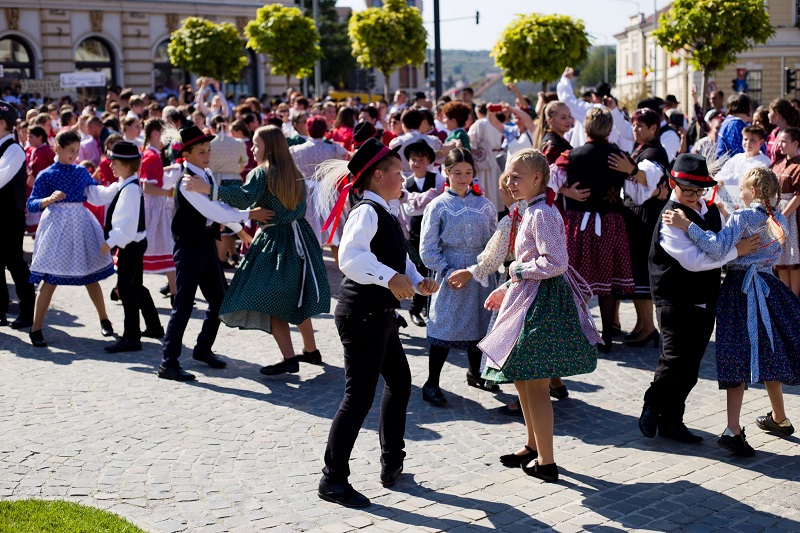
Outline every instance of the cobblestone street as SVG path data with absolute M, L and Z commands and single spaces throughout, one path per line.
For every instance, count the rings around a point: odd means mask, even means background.
M 562 478 L 559 484 L 544 484 L 518 470 L 500 467 L 497 457 L 525 444 L 522 420 L 499 415 L 495 409 L 515 397 L 513 385 L 504 385 L 500 393 L 485 392 L 466 386 L 466 353 L 451 352 L 441 384 L 451 403 L 448 409 L 435 408 L 422 401 L 420 388 L 427 374 L 427 348 L 423 330 L 412 325 L 401 331 L 414 379 L 407 426 L 405 470 L 394 488 L 381 487 L 376 402 L 353 452 L 351 483 L 374 502 L 366 510 L 348 510 L 320 500 L 316 493 L 328 430 L 343 391 L 342 351 L 331 314 L 313 320 L 324 366 L 303 365 L 297 374 L 267 378 L 257 369 L 280 359 L 278 348 L 267 333 L 221 328 L 214 350 L 230 363 L 226 370 L 213 370 L 191 358 L 191 349 L 206 303 L 199 299 L 186 336 L 182 364 L 199 379 L 187 384 L 156 379 L 161 344 L 148 339 L 142 353 L 107 355 L 96 314 L 83 287 L 58 288 L 43 330 L 50 348 L 32 348 L 25 332 L 0 329 L 0 498 L 66 499 L 114 511 L 150 532 L 295 531 L 528 531 L 540 529 L 563 531 L 800 531 L 800 450 L 798 438 L 781 439 L 758 430 L 753 418 L 770 410 L 765 388 L 756 386 L 747 391 L 741 420 L 758 455 L 751 459 L 734 459 L 715 444 L 725 425 L 725 397 L 715 382 L 713 338 L 705 356 L 700 381 L 690 399 L 685 423 L 706 438 L 699 446 L 641 437 L 637 425 L 643 393 L 650 381 L 659 351 L 653 348 L 631 349 L 617 343 L 613 352 L 602 357 L 595 373 L 565 380 L 571 397 L 555 402 L 556 456 Z M 800 390 L 785 388 L 788 417 L 800 422 Z M 164 277 L 145 276 L 166 325 L 169 311 L 157 291 Z M 622 303 L 622 328 L 629 331 L 635 320 L 632 304 Z M 107 301 L 112 322 L 122 331 L 122 305 Z M 326 262 L 334 296 L 341 278 L 328 255 Z M 113 278 L 102 283 L 105 295 L 113 288 Z M 295 348 L 300 350 L 299 335 L 294 331 Z

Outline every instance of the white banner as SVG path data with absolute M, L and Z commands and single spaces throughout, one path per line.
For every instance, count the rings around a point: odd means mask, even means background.
M 60 76 L 60 83 L 62 88 L 67 89 L 82 87 L 89 87 L 106 86 L 106 81 L 105 74 L 102 72 L 75 72 L 71 73 L 62 73 Z

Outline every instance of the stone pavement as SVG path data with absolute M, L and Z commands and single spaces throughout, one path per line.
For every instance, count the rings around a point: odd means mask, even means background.
M 184 384 L 156 379 L 154 372 L 160 356 L 160 343 L 149 340 L 141 353 L 113 355 L 105 354 L 97 318 L 83 287 L 58 288 L 44 330 L 50 349 L 31 348 L 26 335 L 3 327 L 0 336 L 0 498 L 61 498 L 107 509 L 124 516 L 149 532 L 296 531 L 528 531 L 543 529 L 562 531 L 800 531 L 800 456 L 797 437 L 783 440 L 759 431 L 752 419 L 770 410 L 764 387 L 756 386 L 746 393 L 742 419 L 757 454 L 753 459 L 732 459 L 714 443 L 725 425 L 725 396 L 715 385 L 713 341 L 709 347 L 698 386 L 690 398 L 686 422 L 707 438 L 700 446 L 643 438 L 636 427 L 642 398 L 658 356 L 656 349 L 624 349 L 618 343 L 612 353 L 601 358 L 596 372 L 566 380 L 571 397 L 555 402 L 556 454 L 563 481 L 546 485 L 518 470 L 499 467 L 497 457 L 524 444 L 523 424 L 496 413 L 496 408 L 514 397 L 512 384 L 496 394 L 469 388 L 465 382 L 466 354 L 452 352 L 443 374 L 443 388 L 451 401 L 448 409 L 435 408 L 422 401 L 420 388 L 428 373 L 423 329 L 410 326 L 402 335 L 412 369 L 413 389 L 409 409 L 405 471 L 393 489 L 381 487 L 376 408 L 371 411 L 353 454 L 351 483 L 374 501 L 366 510 L 350 510 L 319 500 L 316 494 L 327 433 L 343 391 L 342 355 L 331 314 L 313 320 L 325 366 L 303 365 L 299 374 L 267 378 L 258 373 L 259 367 L 280 359 L 275 343 L 266 333 L 221 327 L 215 350 L 230 362 L 226 370 L 213 370 L 192 360 L 190 349 L 206 304 L 199 299 L 186 338 L 183 366 L 199 376 L 196 383 Z M 798 388 L 786 388 L 787 412 L 800 423 Z M 119 329 L 122 325 L 122 306 L 108 302 L 111 319 Z M 633 326 L 633 306 L 623 303 L 623 329 Z M 147 275 L 146 282 L 155 295 L 164 278 Z M 327 258 L 334 294 L 341 277 Z M 166 300 L 157 300 L 166 327 Z M 105 280 L 102 287 L 107 295 L 114 280 Z

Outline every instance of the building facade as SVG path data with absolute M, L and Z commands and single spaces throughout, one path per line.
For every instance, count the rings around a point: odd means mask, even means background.
M 654 20 L 652 15 L 648 17 L 638 14 L 630 19 L 626 30 L 614 36 L 617 40 L 617 57 L 616 90 L 621 102 L 634 102 L 649 94 L 654 94 L 663 98 L 666 94 L 675 94 L 685 112 L 690 106 L 692 84 L 702 88 L 702 73 L 694 70 L 688 63 L 681 52 L 671 52 L 655 45 L 652 35 Z M 757 104 L 767 104 L 773 99 L 786 96 L 793 98 L 799 93 L 784 95 L 784 68 L 800 69 L 800 0 L 766 0 L 765 4 L 776 32 L 775 36 L 766 43 L 739 55 L 736 62 L 711 75 L 710 88 L 722 90 L 727 97 L 736 88 L 748 93 Z M 659 15 L 668 10 L 668 6 L 658 12 Z

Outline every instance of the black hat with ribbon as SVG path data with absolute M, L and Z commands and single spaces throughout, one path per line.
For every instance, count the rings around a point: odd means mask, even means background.
M 7 122 L 10 130 L 16 127 L 17 122 L 19 115 L 16 109 L 10 104 L 4 101 L 0 100 L 0 117 Z
M 180 153 L 192 146 L 200 143 L 209 142 L 216 137 L 213 135 L 206 135 L 197 125 L 190 125 L 190 126 L 180 129 L 181 142 Z
M 360 147 L 365 141 L 376 136 L 377 132 L 375 127 L 371 122 L 363 121 L 355 125 L 353 132 L 353 139 L 356 145 Z
M 698 154 L 679 154 L 674 162 L 670 173 L 673 180 L 680 185 L 697 188 L 708 188 L 716 186 L 717 182 L 710 177 L 705 157 Z
M 370 173 L 380 162 L 389 157 L 396 157 L 402 145 L 398 144 L 395 148 L 390 149 L 378 140 L 374 138 L 369 138 L 364 143 L 353 155 L 347 166 L 350 172 L 354 178 L 353 182 L 353 187 L 358 188 L 362 186 L 363 182 L 362 178 Z
M 129 160 L 142 158 L 142 156 L 136 144 L 128 141 L 119 141 L 111 149 L 109 157 L 111 159 Z
M 414 153 L 426 153 L 430 163 L 432 163 L 436 160 L 436 156 L 434 150 L 430 146 L 424 139 L 418 140 L 405 146 L 403 153 L 407 161 L 409 158 L 409 154 Z

